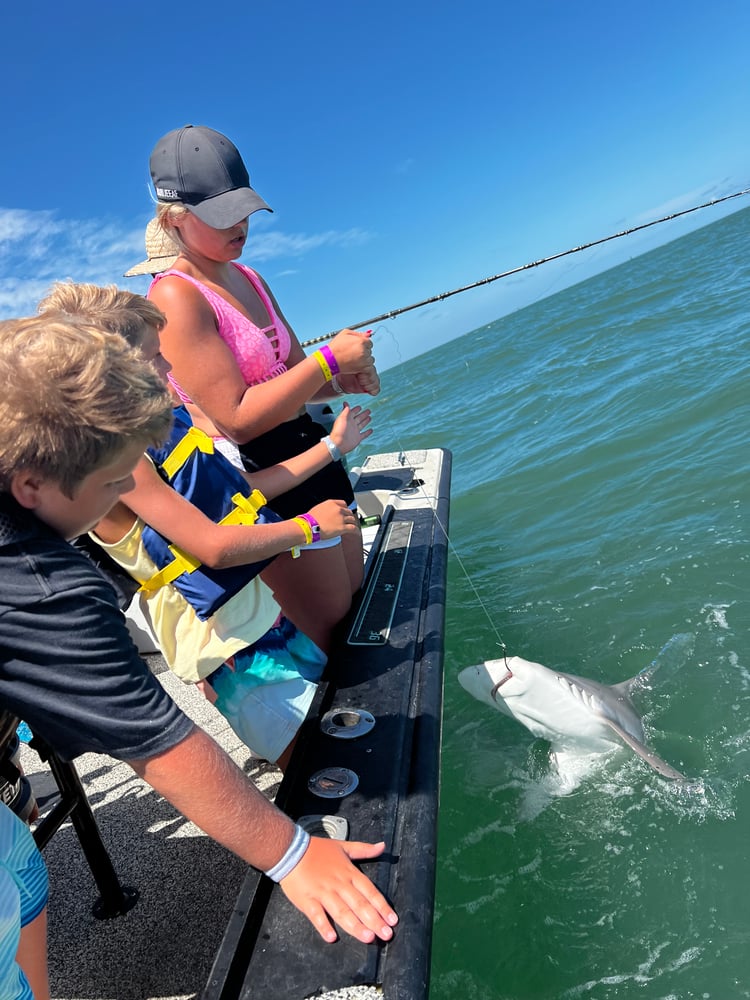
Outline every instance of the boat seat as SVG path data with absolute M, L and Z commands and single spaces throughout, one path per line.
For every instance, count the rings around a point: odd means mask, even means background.
M 59 793 L 53 806 L 34 826 L 33 835 L 37 845 L 42 851 L 67 818 L 71 820 L 100 894 L 92 908 L 93 915 L 101 920 L 127 913 L 139 898 L 137 890 L 121 885 L 100 833 L 92 810 L 79 776 L 73 763 L 63 761 L 40 736 L 34 734 L 29 745 L 49 767 Z M 15 734 L 20 720 L 4 709 L 0 708 L 0 772 L 10 783 L 21 782 L 21 773 L 14 762 Z

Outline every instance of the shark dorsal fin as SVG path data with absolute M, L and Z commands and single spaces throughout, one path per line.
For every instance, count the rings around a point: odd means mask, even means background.
M 618 683 L 610 686 L 620 695 L 629 700 L 633 690 L 646 683 L 641 675 L 639 674 L 624 681 Z

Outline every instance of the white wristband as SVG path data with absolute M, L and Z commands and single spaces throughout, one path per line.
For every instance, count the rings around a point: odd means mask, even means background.
M 321 439 L 327 448 L 334 462 L 341 460 L 342 456 L 337 446 L 329 435 L 327 435 Z
M 345 393 L 345 391 L 339 383 L 336 375 L 333 375 L 329 383 L 330 386 L 334 391 L 337 395 L 341 395 Z
M 295 832 L 288 849 L 279 861 L 270 869 L 265 872 L 266 876 L 278 883 L 288 876 L 301 860 L 310 844 L 310 835 L 300 825 L 295 825 Z

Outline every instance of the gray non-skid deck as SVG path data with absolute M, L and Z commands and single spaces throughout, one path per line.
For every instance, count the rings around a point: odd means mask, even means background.
M 98 893 L 70 821 L 57 832 L 43 852 L 50 874 L 49 932 L 49 961 L 52 997 L 56 1000 L 179 1000 L 200 996 L 248 866 L 208 838 L 135 775 L 128 766 L 103 755 L 86 754 L 75 761 L 103 838 L 122 882 L 138 889 L 141 897 L 130 913 L 100 922 L 90 912 Z M 177 702 L 197 721 L 270 796 L 274 793 L 281 775 L 275 767 L 252 757 L 221 716 L 194 688 L 182 684 L 165 666 L 158 655 L 150 655 L 148 661 Z M 25 746 L 21 759 L 37 795 L 44 800 L 55 788 L 52 776 L 33 751 Z

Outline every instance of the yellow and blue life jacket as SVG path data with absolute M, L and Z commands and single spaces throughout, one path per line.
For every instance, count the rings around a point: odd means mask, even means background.
M 259 490 L 253 490 L 241 473 L 221 454 L 215 451 L 212 439 L 194 426 L 184 406 L 175 410 L 174 427 L 165 446 L 147 449 L 159 473 L 173 488 L 217 524 L 235 524 L 274 523 L 283 519 L 267 507 L 265 498 Z M 229 568 L 213 569 L 205 566 L 189 553 L 175 545 L 149 525 L 145 525 L 142 537 L 147 552 L 159 570 L 151 579 L 142 583 L 141 590 L 150 592 L 169 584 L 174 585 L 191 605 L 200 619 L 205 620 L 258 575 L 271 559 Z

